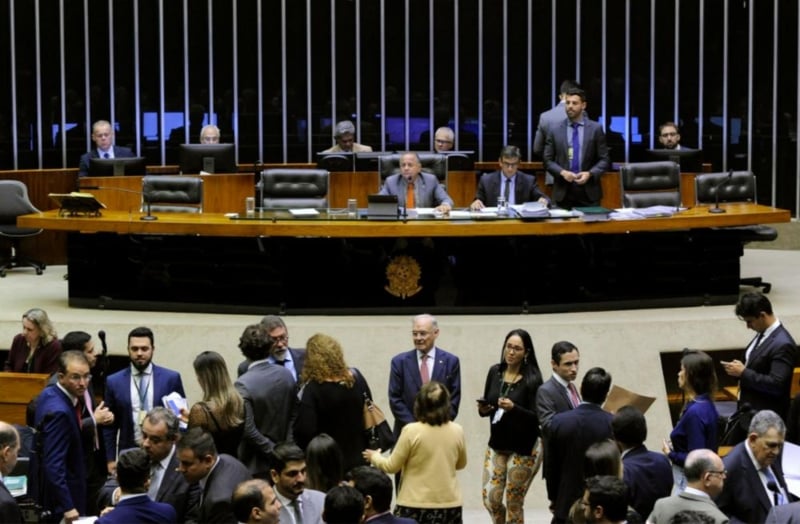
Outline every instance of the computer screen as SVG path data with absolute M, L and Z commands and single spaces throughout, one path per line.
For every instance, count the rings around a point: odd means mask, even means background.
M 379 172 L 379 158 L 384 155 L 391 154 L 391 152 L 360 152 L 355 154 L 355 170 L 360 171 Z
M 182 174 L 196 174 L 202 171 L 209 173 L 233 173 L 237 172 L 237 167 L 235 161 L 235 151 L 234 144 L 180 144 L 179 149 L 179 169 Z
M 317 155 L 317 169 L 324 169 L 331 172 L 349 172 L 353 171 L 353 164 L 354 160 L 352 152 L 335 152 L 329 153 L 319 152 Z
M 446 156 L 447 168 L 448 171 L 470 171 L 474 170 L 474 151 L 446 151 L 441 153 Z
M 682 149 L 651 149 L 647 150 L 648 155 L 651 160 L 668 160 L 680 164 L 680 172 L 695 173 L 702 171 L 702 150 L 681 148 Z
M 88 176 L 96 177 L 103 176 L 117 176 L 146 175 L 146 159 L 143 157 L 129 157 L 127 158 L 116 158 L 112 159 L 90 158 Z

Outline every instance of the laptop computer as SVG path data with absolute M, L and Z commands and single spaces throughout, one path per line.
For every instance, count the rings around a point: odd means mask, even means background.
M 399 211 L 398 203 L 398 199 L 397 195 L 386 195 L 374 194 L 368 196 L 367 218 L 370 220 L 398 220 Z

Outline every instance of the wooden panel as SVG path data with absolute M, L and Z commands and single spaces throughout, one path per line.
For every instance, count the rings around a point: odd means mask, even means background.
M 26 405 L 41 392 L 47 384 L 49 374 L 39 374 L 17 373 L 0 372 L 0 420 L 14 424 L 26 424 Z
M 346 208 L 348 198 L 356 198 L 359 207 L 363 208 L 367 207 L 367 195 L 378 193 L 380 184 L 379 176 L 377 172 L 365 172 L 331 172 L 329 183 L 329 206 L 333 208 Z

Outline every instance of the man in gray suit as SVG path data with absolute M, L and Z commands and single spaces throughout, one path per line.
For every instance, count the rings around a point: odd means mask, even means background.
M 400 155 L 400 173 L 389 176 L 380 191 L 380 195 L 396 195 L 400 206 L 410 209 L 419 207 L 426 208 L 433 207 L 437 211 L 444 213 L 449 213 L 453 206 L 453 201 L 439 182 L 435 175 L 421 172 L 421 163 L 417 154 L 413 152 L 407 152 Z
M 280 512 L 280 522 L 284 523 L 321 524 L 325 498 L 325 494 L 319 491 L 305 488 L 306 472 L 306 463 L 303 451 L 296 445 L 292 443 L 281 443 L 273 448 L 270 458 L 270 467 L 269 476 L 281 505 Z
M 598 206 L 602 196 L 600 178 L 610 166 L 609 155 L 604 132 L 599 123 L 588 119 L 585 114 L 586 102 L 586 94 L 582 89 L 574 88 L 568 91 L 565 100 L 565 109 L 567 118 L 552 127 L 546 137 L 544 156 L 544 168 L 554 177 L 552 198 L 559 207 L 569 208 L 580 206 Z
M 713 451 L 706 449 L 698 449 L 692 451 L 688 454 L 685 462 L 684 471 L 687 481 L 687 488 L 679 494 L 657 500 L 652 512 L 646 521 L 650 524 L 667 524 L 675 514 L 685 510 L 693 510 L 710 516 L 716 524 L 724 524 L 729 522 L 728 518 L 716 505 L 712 500 L 722 492 L 726 475 L 722 459 Z
M 262 476 L 268 471 L 268 455 L 276 443 L 289 439 L 297 402 L 295 381 L 290 371 L 284 367 L 271 363 L 267 360 L 275 342 L 269 335 L 267 327 L 263 324 L 257 324 L 246 327 L 241 337 L 239 346 L 243 354 L 252 361 L 247 371 L 236 381 L 235 386 L 245 401 L 244 433 L 239 448 L 239 457 L 254 476 Z

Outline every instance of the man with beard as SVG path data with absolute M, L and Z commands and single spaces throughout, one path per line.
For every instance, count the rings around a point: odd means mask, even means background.
M 626 522 L 628 502 L 627 487 L 621 479 L 613 476 L 594 476 L 586 480 L 586 487 L 581 502 L 586 523 L 605 523 L 609 524 Z
M 138 446 L 142 438 L 141 425 L 147 413 L 154 407 L 159 405 L 163 396 L 176 392 L 185 397 L 184 390 L 179 372 L 158 366 L 152 363 L 155 346 L 153 333 L 148 327 L 137 327 L 128 334 L 128 349 L 131 365 L 107 378 L 105 397 L 105 404 L 114 415 L 114 423 L 103 427 L 103 431 L 108 473 L 112 474 L 119 451 Z
M 294 443 L 281 443 L 273 448 L 270 459 L 270 467 L 269 476 L 281 505 L 280 512 L 280 522 L 288 523 L 321 524 L 325 498 L 325 494 L 319 491 L 305 488 L 306 474 L 306 462 L 304 452 Z

